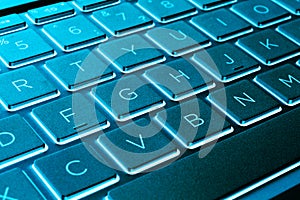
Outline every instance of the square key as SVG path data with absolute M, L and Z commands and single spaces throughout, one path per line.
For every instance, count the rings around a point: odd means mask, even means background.
M 153 46 L 140 36 L 138 35 L 132 35 L 126 37 L 115 40 L 105 43 L 98 45 L 98 49 L 103 56 L 107 58 L 110 62 L 122 72 L 124 73 L 128 73 L 157 64 L 166 60 L 165 56 Z
M 91 95 L 94 97 L 95 101 L 99 103 L 108 113 L 118 121 L 126 121 L 133 118 L 150 112 L 163 107 L 167 103 L 150 87 L 148 83 L 143 82 L 138 76 L 134 75 L 130 75 L 118 80 L 101 85 L 95 88 L 91 91 Z
M 300 45 L 300 32 L 298 28 L 294 28 L 300 26 L 300 19 L 295 19 L 295 20 L 279 25 L 277 29 L 276 30 L 284 36 L 288 38 L 290 40 L 294 42 L 299 45 Z M 299 3 L 300 5 L 300 2 Z
M 295 15 L 300 15 L 300 5 L 299 0 L 272 0 L 276 3 L 287 10 Z
M 30 29 L 25 30 L 17 32 L 0 37 L 0 58 L 5 65 L 10 68 L 16 68 L 22 66 L 48 58 L 56 55 L 56 53 L 52 47 L 48 44 L 36 33 Z
M 180 21 L 164 26 L 155 28 L 148 31 L 147 35 L 154 43 L 160 47 L 170 55 L 176 57 L 204 48 L 211 45 L 211 42 L 204 35 L 194 28 L 188 24 L 182 21 Z
M 190 0 L 191 2 L 201 9 L 207 11 L 215 9 L 221 7 L 237 2 L 237 0 Z
M 300 54 L 300 47 L 286 38 L 280 34 L 270 29 L 266 29 L 268 30 L 261 31 L 242 38 L 238 40 L 236 44 L 245 51 L 265 65 L 271 66 L 296 56 Z
M 253 25 L 259 28 L 264 28 L 283 21 L 287 20 L 291 18 L 291 16 L 286 10 L 269 0 L 262 1 L 260 0 L 252 0 L 250 1 L 246 1 L 238 3 L 234 5 L 233 5 L 231 9 L 238 15 L 246 20 Z
M 106 35 L 95 25 L 83 16 L 78 16 L 66 19 L 43 26 L 43 32 L 55 43 L 64 51 L 68 52 L 72 51 L 92 45 L 97 44 L 107 39 Z
M 220 45 L 210 48 L 206 51 L 200 51 L 194 54 L 192 59 L 197 63 L 198 63 L 201 68 L 209 73 L 213 76 L 218 80 L 224 82 L 229 82 L 240 78 L 248 75 L 255 72 L 259 71 L 261 68 L 257 61 L 256 61 L 244 52 L 238 48 L 228 43 Z
M 286 65 L 281 66 L 274 69 L 261 74 L 255 77 L 254 81 L 264 89 L 280 101 L 286 105 L 290 106 L 294 106 L 299 104 L 300 102 L 300 72 L 299 68 L 290 64 L 286 64 Z
M 1 149 L 0 154 L 0 169 L 29 158 L 47 151 L 48 147 L 39 137 L 35 131 L 31 127 L 20 115 L 14 115 L 9 117 L 1 119 L 0 122 L 0 145 Z
M 197 94 L 208 90 L 216 86 L 212 79 L 202 72 L 189 62 L 183 59 L 179 59 L 172 62 L 165 64 L 167 65 L 162 65 L 154 67 L 146 71 L 144 75 L 148 80 L 150 82 L 156 87 L 164 94 L 170 99 L 174 101 L 180 101 L 186 98 L 193 96 Z
M 37 70 L 34 66 L 28 66 L 20 69 L 5 73 L 0 75 L 0 80 L 2 87 L 0 87 L 0 103 L 4 106 L 6 110 L 11 111 L 16 111 L 29 106 L 51 99 L 59 96 L 60 92 Z
M 51 74 L 69 91 L 73 92 L 108 80 L 112 79 L 116 76 L 114 72 L 108 67 L 108 64 L 101 60 L 95 53 L 85 49 L 86 50 L 81 50 L 77 52 L 52 59 L 46 62 L 45 67 L 49 72 Z
M 118 170 L 119 169 L 125 172 L 130 175 L 134 175 L 152 168 L 157 166 L 176 157 L 180 154 L 180 151 L 154 123 L 150 122 L 144 118 L 143 118 L 133 123 L 125 125 L 121 128 L 105 134 L 100 135 L 97 141 L 98 145 L 109 155 L 118 166 Z
M 167 23 L 183 18 L 197 14 L 197 10 L 195 7 L 185 0 L 167 0 L 169 1 L 161 0 L 139 0 L 137 4 L 140 8 L 159 22 L 162 23 Z
M 103 9 L 100 10 L 93 13 L 93 18 L 108 31 L 113 35 L 116 36 L 121 36 L 135 32 L 155 26 L 154 25 L 153 20 L 151 19 L 146 15 L 131 4 L 129 3 L 124 3 L 122 4 Z
M 210 93 L 208 97 L 207 96 L 208 100 L 224 114 L 226 115 L 233 121 L 240 126 L 248 126 L 271 116 L 277 113 L 282 111 L 281 105 L 270 96 L 252 82 L 244 80 L 220 89 Z

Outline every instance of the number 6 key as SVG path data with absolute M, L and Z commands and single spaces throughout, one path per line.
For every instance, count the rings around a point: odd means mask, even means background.
M 0 37 L 0 57 L 3 63 L 9 68 L 15 68 L 35 62 L 57 55 L 53 48 L 46 43 L 39 35 L 32 30 L 26 30 L 10 34 Z

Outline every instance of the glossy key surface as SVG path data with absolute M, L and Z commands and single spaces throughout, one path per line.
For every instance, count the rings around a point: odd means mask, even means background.
M 296 15 L 300 15 L 300 5 L 298 0 L 272 0 L 280 6 L 292 13 Z
M 247 126 L 254 123 L 271 116 L 281 111 L 282 109 L 279 103 L 257 86 L 253 83 L 249 81 L 244 80 L 234 84 L 210 93 L 208 97 L 209 101 L 232 120 L 236 123 L 241 126 Z
M 186 17 L 196 14 L 197 12 L 196 8 L 193 5 L 186 1 L 182 0 L 167 0 L 169 1 L 161 0 L 154 1 L 144 0 L 139 0 L 137 4 L 137 5 L 160 23 L 166 23 Z
M 108 67 L 109 63 L 106 63 L 92 52 L 88 50 L 81 50 L 68 55 L 67 55 L 47 61 L 45 64 L 45 68 L 69 91 L 75 91 L 109 80 L 116 76 L 114 72 Z
M 75 12 L 74 8 L 73 8 L 66 3 L 62 2 L 63 3 L 58 3 L 47 6 L 37 8 L 29 10 L 28 13 L 28 15 L 32 21 L 36 24 L 41 24 L 46 23 L 51 21 L 55 21 L 59 19 L 65 18 L 71 16 L 75 14 Z
M 0 49 L 1 59 L 7 67 L 12 68 L 16 68 L 24 65 L 42 60 L 56 55 L 56 53 L 52 47 L 47 43 L 36 33 L 30 29 L 25 30 L 17 32 L 6 35 L 0 37 Z
M 107 39 L 106 34 L 102 32 L 99 28 L 83 16 L 77 16 L 72 18 L 71 18 L 49 24 L 44 26 L 43 30 L 62 50 L 67 52 L 79 49 L 88 46 L 99 43 Z
M 6 87 L 0 87 L 0 103 L 4 106 L 6 110 L 10 111 L 14 111 L 36 104 L 56 97 L 60 95 L 60 92 L 33 66 L 27 66 L 29 67 L 22 68 L 0 75 L 0 79 L 1 85 Z
M 290 22 L 285 23 L 277 27 L 279 28 L 275 29 L 284 36 L 291 40 L 299 45 L 300 43 L 300 34 L 297 28 L 294 28 L 300 26 L 300 19 L 297 19 Z
M 121 36 L 152 27 L 153 26 L 154 26 L 153 20 L 151 19 L 141 11 L 140 10 L 129 3 L 122 3 L 122 4 L 106 8 L 93 13 L 93 18 L 108 31 L 113 35 L 117 36 Z
M 276 98 L 285 104 L 290 106 L 294 106 L 300 103 L 300 72 L 299 68 L 290 64 L 285 64 L 287 65 L 281 66 L 273 70 L 266 72 L 255 77 L 255 82 L 259 84 L 260 86 L 266 90 Z
M 74 94 L 71 96 L 69 96 L 36 108 L 32 111 L 31 115 L 42 128 L 55 143 L 62 145 L 70 142 L 84 137 L 91 134 L 109 127 L 110 123 L 109 123 L 104 115 L 97 110 L 93 104 L 86 99 L 82 95 L 78 94 Z
M 173 143 L 166 137 L 162 131 L 152 123 L 144 119 L 142 119 L 134 123 L 126 126 L 121 129 L 101 135 L 97 141 L 101 147 L 105 151 L 110 155 L 119 166 L 121 170 L 131 175 L 144 171 L 169 160 L 179 155 L 179 151 Z
M 92 156 L 83 144 L 79 144 L 39 159 L 34 162 L 33 168 L 38 177 L 39 177 L 52 193 L 55 198 L 60 199 L 79 199 L 109 186 L 119 181 L 119 176 L 111 169 L 101 163 L 101 161 Z
M 246 20 L 250 23 L 259 28 L 264 28 L 283 21 L 287 20 L 291 18 L 291 16 L 286 10 L 269 0 L 262 1 L 258 0 L 250 0 L 252 1 L 247 1 L 238 3 L 232 6 L 232 10 L 237 14 Z
M 0 145 L 1 149 L 0 156 L 0 169 L 8 166 L 28 158 L 32 157 L 45 151 L 48 149 L 47 145 L 38 137 L 36 133 L 31 127 L 21 116 L 17 115 L 13 115 L 13 116 L 6 118 L 0 120 Z
M 103 84 L 93 89 L 91 93 L 94 97 L 97 102 L 118 121 L 126 121 L 133 118 L 157 109 L 162 107 L 165 105 L 165 101 L 152 89 L 148 83 L 142 81 L 138 76 L 134 75 L 130 75 L 122 78 L 109 83 Z
M 0 17 L 0 35 L 7 33 L 12 32 L 19 30 L 24 29 L 28 26 L 27 25 L 25 21 L 18 16 L 20 15 L 15 14 L 11 14 L 6 16 Z

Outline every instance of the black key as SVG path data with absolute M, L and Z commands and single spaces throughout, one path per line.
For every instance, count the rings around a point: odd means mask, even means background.
M 52 4 L 48 6 L 41 7 L 33 9 L 28 11 L 28 15 L 32 22 L 39 25 L 42 24 L 54 21 L 75 15 L 75 10 L 70 6 L 66 3 L 62 2 L 60 3 Z
M 216 144 L 214 149 L 206 148 L 176 162 L 160 170 L 145 175 L 125 185 L 115 188 L 108 193 L 108 199 L 121 200 L 133 199 L 142 200 L 153 199 L 153 195 L 162 199 L 168 199 L 171 197 L 174 199 L 196 199 L 200 200 L 215 199 L 223 199 L 230 193 L 245 187 L 249 188 L 249 184 L 253 184 L 257 180 L 265 178 L 271 174 L 285 167 L 287 163 L 291 163 L 299 161 L 300 153 L 300 137 L 299 132 L 294 130 L 300 130 L 300 125 L 299 121 L 300 115 L 300 109 L 298 109 L 282 115 L 227 139 Z
M 232 6 L 232 10 L 237 14 L 246 20 L 250 23 L 259 28 L 264 28 L 283 21 L 287 20 L 291 18 L 291 15 L 284 9 L 272 2 L 268 0 L 263 1 L 259 0 L 252 0 L 250 1 L 242 2 L 234 5 Z
M 189 101 L 168 109 L 164 111 L 159 112 L 155 118 L 158 123 L 173 137 L 181 144 L 186 148 L 190 149 L 194 149 L 204 145 L 210 142 L 218 139 L 224 136 L 233 132 L 233 127 L 226 121 L 224 117 L 215 112 L 212 107 L 207 106 L 204 102 L 196 98 Z
M 244 80 L 227 87 L 210 93 L 208 97 L 208 100 L 225 114 L 232 120 L 237 124 L 241 126 L 247 126 L 268 117 L 277 113 L 281 111 L 282 109 L 279 104 L 270 96 L 265 93 L 259 88 L 255 85 L 248 81 Z
M 193 18 L 192 18 L 191 22 L 198 28 L 205 33 L 215 40 L 219 42 L 223 42 L 230 39 L 249 33 L 253 31 L 253 28 L 247 23 L 229 11 L 225 9 L 221 9 L 207 13 L 202 14 L 204 15 L 199 15 Z
M 184 0 L 167 0 L 169 1 L 162 0 L 158 0 L 154 1 L 150 0 L 139 0 L 137 4 L 140 8 L 146 12 L 160 23 L 167 23 L 173 21 L 190 16 L 191 16 L 197 13 L 197 12 L 196 8 L 191 5 L 191 4 Z
M 43 76 L 34 66 L 30 66 L 23 68 L 0 75 L 0 80 L 2 87 L 0 87 L 0 99 L 1 97 L 0 103 L 4 106 L 6 110 L 10 111 L 14 111 L 36 104 L 56 97 L 60 95 L 60 92 L 46 79 Z
M 6 118 L 0 120 L 0 145 L 1 149 L 0 156 L 0 169 L 13 164 L 34 156 L 43 152 L 47 151 L 48 147 L 36 134 L 32 128 L 18 115 L 13 115 L 13 116 Z
M 179 21 L 162 27 L 155 28 L 147 32 L 147 36 L 156 44 L 164 50 L 170 55 L 176 57 L 204 48 L 211 45 L 211 42 L 202 34 L 194 28 L 183 21 Z
M 159 66 L 155 67 L 146 71 L 144 75 L 148 80 L 164 94 L 170 99 L 174 101 L 179 101 L 186 98 L 208 90 L 216 86 L 212 79 L 202 72 L 201 72 L 194 66 L 189 62 L 183 59 L 181 59 Z
M 125 121 L 140 115 L 144 114 L 162 107 L 166 104 L 159 95 L 147 84 L 143 82 L 136 75 L 131 75 L 115 81 L 101 85 L 94 89 L 91 93 L 94 97 L 97 102 L 118 121 Z
M 36 121 L 56 144 L 62 145 L 91 134 L 99 131 L 109 127 L 111 125 L 104 116 L 96 109 L 94 105 L 81 95 L 79 94 L 74 94 L 71 96 L 69 96 L 36 108 L 32 111 L 31 115 Z
M 113 35 L 116 36 L 121 36 L 125 35 L 145 29 L 149 28 L 154 26 L 153 20 L 151 19 L 131 4 L 129 3 L 122 3 L 122 4 L 107 8 L 93 13 L 93 18 L 108 31 Z
M 27 25 L 25 21 L 18 16 L 20 15 L 15 14 L 11 14 L 6 16 L 0 17 L 0 35 L 16 31 L 24 29 L 28 26 Z
M 11 68 L 15 68 L 35 62 L 57 55 L 53 48 L 48 45 L 39 35 L 29 28 L 28 30 L 21 31 L 0 37 L 0 49 L 1 59 L 7 67 Z
M 39 159 L 34 162 L 33 169 L 38 176 L 48 188 L 56 199 L 80 199 L 88 195 L 98 191 L 116 183 L 119 181 L 119 176 L 110 168 L 104 165 L 89 152 L 83 144 L 80 144 Z
M 37 188 L 33 183 L 28 177 L 26 173 L 17 168 L 0 174 L 0 197 L 4 200 L 16 200 L 20 199 L 25 200 L 44 200 L 45 198 L 46 197 L 42 196 L 41 192 L 37 190 Z
M 272 0 L 276 3 L 290 12 L 296 15 L 300 15 L 300 5 L 299 0 Z
M 179 155 L 179 151 L 174 144 L 163 135 L 165 134 L 158 129 L 153 123 L 149 124 L 147 120 L 143 119 L 138 121 L 133 124 L 126 125 L 126 126 L 112 132 L 101 135 L 98 139 L 99 144 L 108 155 L 112 157 L 119 166 L 121 170 L 131 175 L 139 173 L 154 167 L 175 157 Z
M 190 1 L 201 9 L 206 11 L 214 9 L 221 7 L 237 2 L 237 0 L 190 0 Z
M 237 45 L 245 51 L 254 57 L 262 63 L 269 66 L 274 65 L 278 63 L 288 59 L 296 56 L 300 54 L 299 51 L 299 46 L 290 41 L 283 36 L 276 32 L 272 30 L 268 29 L 268 30 L 261 31 L 240 39 L 237 41 Z
M 289 106 L 294 106 L 300 103 L 300 72 L 299 68 L 289 64 L 282 66 L 266 72 L 255 77 L 255 82 L 257 83 L 276 98 L 282 102 L 283 103 Z
M 297 28 L 294 27 L 300 27 L 300 19 L 297 19 L 290 22 L 280 25 L 277 29 L 278 33 L 279 32 L 286 37 L 299 45 L 300 45 L 300 34 Z
M 205 51 L 200 51 L 194 54 L 193 59 L 195 61 L 200 65 L 202 69 L 206 71 L 220 81 L 225 82 L 229 82 L 240 78 L 248 75 L 255 72 L 259 71 L 261 68 L 255 60 L 242 51 L 236 47 L 229 44 L 223 44 L 209 49 Z
M 116 76 L 114 72 L 108 67 L 108 65 L 98 58 L 94 53 L 87 50 L 82 50 L 77 52 L 47 61 L 45 65 L 46 69 L 69 91 L 75 91 L 112 79 Z
M 116 4 L 120 2 L 120 0 L 75 0 L 75 4 L 80 10 L 84 12 L 88 12 L 102 8 Z
M 92 45 L 97 44 L 107 39 L 106 35 L 95 25 L 83 16 L 75 17 L 56 22 L 49 24 L 44 26 L 43 31 L 46 35 L 52 39 L 62 50 L 68 52 L 82 48 Z
M 165 61 L 164 55 L 140 36 L 136 35 L 133 35 L 126 37 L 106 43 L 99 45 L 99 51 L 115 66 L 124 73 L 128 73 Z

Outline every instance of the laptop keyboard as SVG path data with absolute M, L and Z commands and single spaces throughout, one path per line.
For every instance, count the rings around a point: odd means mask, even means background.
M 299 119 L 300 85 L 300 35 L 296 28 L 300 23 L 298 18 L 300 6 L 299 1 L 279 0 L 250 1 L 236 0 L 75 0 L 71 1 L 42 3 L 35 1 L 12 1 L 5 6 L 0 5 L 0 158 L 0 198 L 5 199 L 170 199 L 202 199 L 237 198 L 299 166 L 300 150 Z

